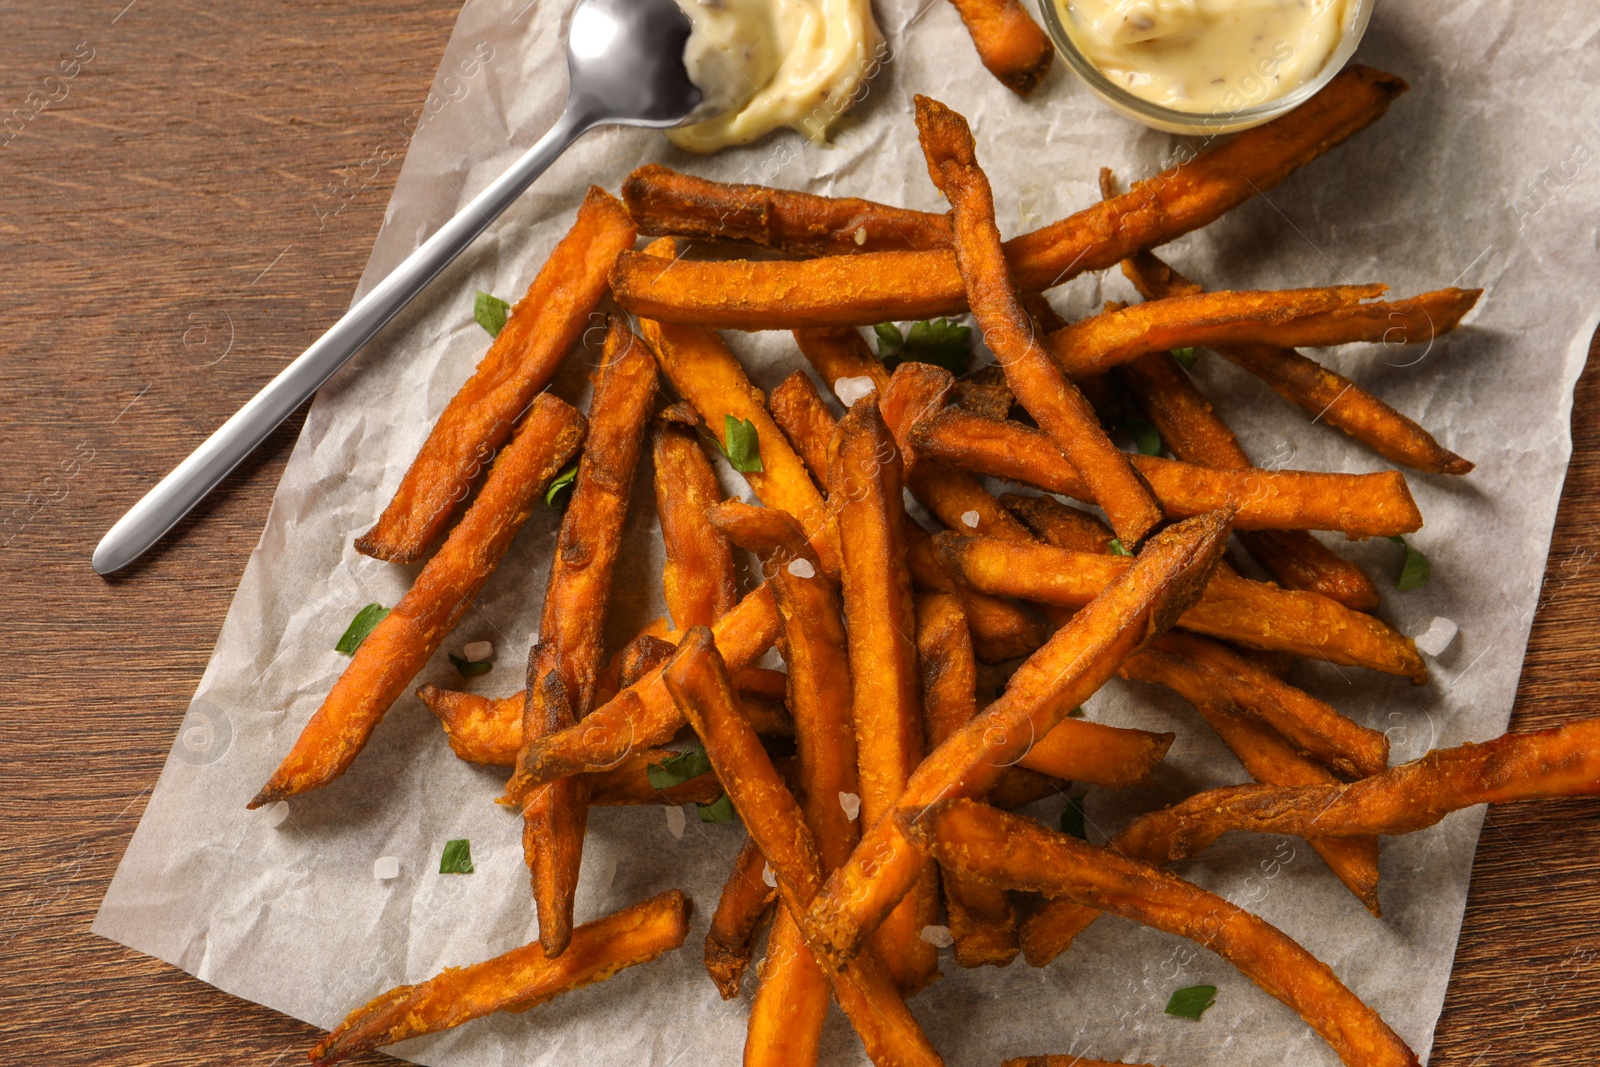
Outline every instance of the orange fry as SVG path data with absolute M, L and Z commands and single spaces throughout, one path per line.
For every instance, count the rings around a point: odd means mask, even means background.
M 637 231 L 622 204 L 599 187 L 591 187 L 568 234 L 559 242 L 522 299 L 510 311 L 504 325 L 472 375 L 447 405 L 375 526 L 355 542 L 361 553 L 393 562 L 414 563 L 444 531 L 501 445 L 511 436 L 514 422 L 546 385 L 587 324 L 592 311 L 606 290 L 607 276 L 617 255 L 634 244 Z
M 1352 611 L 1320 595 L 1247 580 L 1219 568 L 1197 603 L 1176 623 L 1185 629 L 1258 648 L 1281 651 L 1407 677 L 1419 684 L 1426 680 L 1427 668 L 1411 641 L 1378 618 Z M 997 595 L 1016 597 L 1073 608 L 1089 603 L 1116 576 L 1126 573 L 1134 562 L 1126 558 L 1058 549 L 1051 546 L 945 534 L 936 535 L 935 543 L 946 565 L 977 589 Z
M 975 157 L 975 147 L 966 119 L 938 102 L 919 95 L 915 99 L 919 136 L 932 180 L 951 203 L 956 258 L 974 316 L 1020 404 L 1033 416 L 1089 489 L 1092 500 L 1106 511 L 1119 537 L 1132 549 L 1163 516 L 1147 485 L 1131 466 L 1127 456 L 1109 440 L 1084 396 L 1062 374 L 1036 338 L 1033 323 L 1025 311 L 1006 260 L 995 220 L 992 190 Z
M 1049 39 L 1017 0 L 952 0 L 973 41 L 983 65 L 1004 85 L 1019 95 L 1027 96 L 1050 69 L 1054 51 Z
M 1013 675 L 1004 694 L 921 762 L 895 807 L 897 811 L 918 810 L 940 796 L 973 796 L 993 787 L 1004 767 L 1016 762 L 1037 738 L 1045 736 L 1106 681 L 1121 663 L 1167 626 L 1199 596 L 1231 532 L 1227 514 L 1220 513 L 1182 522 L 1152 538 L 1131 568 L 1059 631 Z M 865 938 L 910 890 L 926 864 L 926 854 L 903 836 L 892 820 L 884 819 L 868 830 L 847 864 L 836 871 L 800 923 L 809 943 L 827 968 L 843 967 L 860 948 Z
M 737 602 L 733 555 L 725 539 L 703 521 L 704 510 L 718 502 L 722 495 L 713 469 L 696 437 L 695 427 L 665 417 L 657 423 L 652 436 L 655 495 L 666 560 L 663 572 L 664 597 L 675 628 L 682 632 L 695 625 L 711 625 Z
M 688 633 L 662 675 L 683 716 L 694 726 L 748 831 L 774 871 L 783 903 L 794 916 L 803 913 L 824 883 L 820 855 L 800 809 L 741 711 L 709 630 L 697 628 Z M 849 970 L 831 974 L 835 995 L 860 1036 L 870 1058 L 879 1065 L 937 1064 L 941 1061 L 907 1008 L 885 966 L 869 947 L 856 956 Z
M 1061 503 L 1052 497 L 1005 494 L 1000 497 L 1001 503 L 1023 521 L 1036 538 L 1055 547 L 1087 552 L 1110 553 L 1115 534 L 1098 519 L 1088 513 Z
M 721 893 L 705 939 L 704 960 L 706 968 L 723 999 L 728 1000 L 738 996 L 742 978 L 754 955 L 754 942 L 762 926 L 767 923 L 777 902 L 777 889 L 767 885 L 764 877 L 767 861 L 753 838 L 748 838 L 735 859 Z
M 1140 1065 L 1126 1064 L 1120 1061 L 1090 1060 L 1073 1054 L 1052 1054 L 1048 1055 L 1020 1057 L 1003 1061 L 1000 1067 L 1149 1067 L 1149 1065 Z
M 1473 469 L 1473 464 L 1440 445 L 1426 430 L 1357 384 L 1293 350 L 1275 345 L 1231 345 L 1217 349 L 1223 356 L 1259 377 L 1285 399 L 1297 405 L 1313 417 L 1347 433 L 1391 461 L 1429 472 L 1464 475 Z M 1123 271 L 1145 297 L 1154 299 L 1202 292 L 1202 288 L 1147 252 L 1124 260 Z
M 722 183 L 687 175 L 658 164 L 647 164 L 634 170 L 622 184 L 622 197 L 642 233 L 653 236 L 676 236 L 699 240 L 742 240 L 792 253 L 811 255 L 847 254 L 888 250 L 917 250 L 950 247 L 949 223 L 942 216 L 854 198 L 834 198 L 755 185 Z
M 422 569 L 409 591 L 365 639 L 325 700 L 303 728 L 291 751 L 248 806 L 254 808 L 325 785 L 342 774 L 359 754 L 379 721 L 433 654 L 488 579 L 546 487 L 581 444 L 586 420 L 569 405 L 546 393 L 534 403 L 508 447 L 499 456 L 476 499 L 439 550 Z
M 1091 376 L 1147 354 L 1187 347 L 1261 344 L 1287 346 L 1328 346 L 1363 342 L 1426 343 L 1454 328 L 1481 295 L 1481 290 L 1447 289 L 1393 302 L 1362 302 L 1383 293 L 1384 286 L 1364 285 L 1260 292 L 1218 292 L 1173 296 L 1111 311 L 1079 321 L 1044 337 L 1044 343 L 1063 372 L 1074 378 Z
M 1083 272 L 1107 269 L 1140 249 L 1157 246 L 1203 226 L 1252 197 L 1275 187 L 1289 174 L 1378 119 L 1406 86 L 1400 78 L 1358 65 L 1348 66 L 1308 102 L 1281 118 L 1241 134 L 1132 187 L 1127 193 L 1006 243 L 1006 256 L 1018 284 L 1026 292 L 1056 286 Z M 961 312 L 967 296 L 951 250 L 889 251 L 797 261 L 661 262 L 638 253 L 620 255 L 612 274 L 613 293 L 628 311 L 654 319 L 737 329 L 764 329 L 871 324 L 929 318 Z
M 559 995 L 608 978 L 626 968 L 645 963 L 685 942 L 693 902 L 679 890 L 672 890 L 575 929 L 567 952 L 553 959 L 535 942 L 478 964 L 448 969 L 421 984 L 393 988 L 354 1012 L 310 1052 L 315 1067 L 326 1067 L 361 1052 L 454 1027 L 497 1011 L 520 1012 L 549 1001 Z
M 1143 455 L 1129 457 L 1152 488 L 1167 518 L 1182 518 L 1227 505 L 1236 506 L 1241 529 L 1317 529 L 1339 531 L 1353 538 L 1402 534 L 1420 529 L 1423 520 L 1401 474 L 1394 471 L 1356 475 L 1277 470 L 1221 470 Z M 956 407 L 947 407 L 936 415 L 920 420 L 910 433 L 919 455 L 1002 479 L 1030 484 L 1047 491 L 1091 502 L 1093 494 L 1047 436 L 1020 423 L 983 418 Z
M 1104 908 L 1108 913 L 1191 939 L 1227 960 L 1265 991 L 1297 1012 L 1350 1067 L 1419 1067 L 1419 1059 L 1381 1019 L 1342 984 L 1331 969 L 1278 929 L 1232 904 L 1173 875 L 1044 828 L 1037 823 L 966 799 L 951 799 L 897 816 L 905 833 L 912 836 L 942 864 L 1007 887 Z

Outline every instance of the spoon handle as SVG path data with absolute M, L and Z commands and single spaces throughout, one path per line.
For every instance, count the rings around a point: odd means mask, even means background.
M 580 135 L 596 123 L 569 107 L 552 127 L 526 154 L 464 207 L 355 304 L 331 328 L 282 371 L 133 506 L 103 537 L 92 556 L 93 569 L 103 576 L 123 568 L 149 549 L 321 386 L 501 214 Z

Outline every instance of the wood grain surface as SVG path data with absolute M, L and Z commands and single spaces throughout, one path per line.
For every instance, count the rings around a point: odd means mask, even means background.
M 299 1063 L 317 1032 L 89 933 L 89 926 L 185 713 L 301 422 L 294 418 L 162 547 L 121 578 L 103 582 L 88 569 L 89 549 L 119 513 L 343 311 L 363 266 L 404 153 L 405 121 L 423 101 L 457 11 L 441 0 L 149 0 L 40 4 L 0 0 L 0 112 L 13 118 L 0 140 L 0 827 L 0 1064 L 266 1065 Z M 1447 1067 L 1592 1064 L 1600 1044 L 1600 803 L 1577 801 L 1492 810 L 1480 845 L 1468 912 L 1433 1063 Z M 1593 354 L 1576 396 L 1574 454 L 1512 725 L 1532 728 L 1595 712 L 1600 683 L 1591 652 L 1600 642 L 1600 379 Z M 58 64 L 81 57 L 70 79 Z

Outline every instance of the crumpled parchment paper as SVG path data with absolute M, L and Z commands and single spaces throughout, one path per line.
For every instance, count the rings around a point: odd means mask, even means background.
M 714 158 L 687 158 L 654 133 L 616 128 L 590 133 L 315 400 L 190 711 L 93 929 L 239 995 L 327 1028 L 379 991 L 524 944 L 536 929 L 514 814 L 492 803 L 505 775 L 459 762 L 415 697 L 400 699 L 348 775 L 276 812 L 244 810 L 347 661 L 332 646 L 361 604 L 396 602 L 414 572 L 361 557 L 350 544 L 377 516 L 440 410 L 488 345 L 471 312 L 474 289 L 518 297 L 593 181 L 615 190 L 629 168 L 656 159 L 705 174 L 944 210 L 919 157 L 909 105 L 914 90 L 942 99 L 972 119 L 1008 235 L 1092 203 L 1100 165 L 1129 180 L 1155 172 L 1177 145 L 1103 108 L 1060 67 L 1027 102 L 1012 96 L 982 70 L 952 8 L 939 0 L 884 0 L 877 7 L 893 56 L 826 149 L 788 132 Z M 1258 199 L 1162 253 L 1212 287 L 1276 287 L 1383 280 L 1401 296 L 1454 283 L 1488 290 L 1466 328 L 1425 348 L 1358 346 L 1320 354 L 1479 463 L 1470 477 L 1410 476 L 1427 525 L 1410 540 L 1432 560 L 1432 582 L 1404 595 L 1392 590 L 1403 550 L 1386 540 L 1342 547 L 1383 579 L 1386 615 L 1414 635 L 1440 615 L 1461 625 L 1425 689 L 1369 673 L 1300 663 L 1293 680 L 1390 736 L 1396 761 L 1503 731 L 1513 699 L 1568 457 L 1571 392 L 1596 322 L 1599 126 L 1589 117 L 1600 80 L 1600 10 L 1575 0 L 1529 7 L 1506 0 L 1419 0 L 1380 5 L 1358 59 L 1402 74 L 1414 85 L 1384 120 Z M 912 1003 L 950 1063 L 996 1063 L 1002 1056 L 1054 1052 L 1197 1067 L 1336 1063 L 1333 1053 L 1292 1013 L 1190 943 L 1108 918 L 1048 969 L 961 970 L 944 954 L 945 978 Z M 521 1016 L 499 1016 L 393 1049 L 416 1062 L 441 1065 L 738 1063 L 749 994 L 725 1005 L 699 967 L 700 937 L 743 829 L 689 820 L 680 836 L 660 808 L 593 811 L 576 911 L 582 922 L 676 885 L 696 898 L 695 927 L 684 950 Z M 1383 846 L 1383 920 L 1372 919 L 1298 840 L 1233 837 L 1178 871 L 1273 921 L 1323 959 L 1421 1053 L 1429 1050 L 1457 939 L 1482 809 Z M 364 292 L 556 119 L 565 88 L 557 1 L 472 0 L 462 12 L 362 282 Z M 1115 683 L 1089 705 L 1094 718 L 1179 732 L 1171 757 L 1145 788 L 1086 798 L 1092 838 L 1102 839 L 1138 811 L 1244 775 L 1187 708 L 1158 691 Z M 418 679 L 496 694 L 517 689 L 559 516 L 541 507 L 446 649 L 490 639 L 499 659 L 490 674 L 464 683 L 441 652 Z M 1307 420 L 1220 357 L 1202 355 L 1196 375 L 1262 466 L 1365 472 L 1382 463 L 1335 432 Z M 613 646 L 659 612 L 659 554 L 644 472 L 608 623 Z M 766 388 L 801 362 L 786 334 L 731 337 Z M 1057 305 L 1077 316 L 1130 292 L 1115 271 L 1056 291 Z M 1216 1004 L 1198 1024 L 1162 1014 L 1172 989 L 1202 982 L 1219 986 Z M 866 1062 L 837 1011 L 825 1039 L 826 1063 Z M 476 874 L 437 874 L 445 841 L 470 838 Z M 587 356 L 575 354 L 553 388 L 584 400 Z M 378 881 L 373 862 L 396 857 L 400 876 Z

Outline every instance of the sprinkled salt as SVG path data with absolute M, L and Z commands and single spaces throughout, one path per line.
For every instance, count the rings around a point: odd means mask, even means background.
M 763 869 L 762 876 L 763 882 L 769 887 L 776 888 L 777 884 L 776 876 L 774 871 L 770 864 L 766 864 Z
M 861 376 L 840 378 L 835 382 L 834 391 L 842 403 L 847 407 L 852 407 L 854 403 L 875 391 L 875 385 L 871 376 Z
M 919 938 L 924 942 L 942 948 L 952 946 L 954 939 L 952 933 L 947 927 L 940 925 L 929 925 L 922 928 Z
M 488 660 L 492 657 L 494 650 L 492 643 L 488 641 L 477 641 L 466 644 L 463 648 L 463 657 L 469 662 L 480 662 Z
M 290 811 L 287 801 L 279 801 L 264 807 L 261 818 L 267 826 L 275 828 L 280 825 L 288 818 Z
M 399 862 L 397 858 L 392 856 L 383 856 L 375 860 L 373 866 L 373 876 L 379 880 L 391 880 L 397 877 L 399 873 Z
M 867 239 L 867 232 L 864 226 L 859 226 L 853 235 L 856 246 L 861 246 L 865 244 Z
M 1458 627 L 1454 621 L 1443 617 L 1435 617 L 1426 631 L 1414 638 L 1417 649 L 1424 654 L 1435 657 L 1441 655 L 1451 644 L 1457 635 Z
M 686 816 L 681 806 L 672 805 L 665 807 L 667 829 L 674 837 L 681 839 L 686 827 Z
M 847 792 L 839 792 L 839 798 L 840 806 L 849 819 L 853 820 L 857 818 L 860 812 L 861 802 L 859 795 Z
M 961 521 L 967 527 L 975 529 L 979 526 L 980 518 L 979 512 L 975 510 L 970 510 L 965 512 L 961 516 Z
M 798 578 L 807 579 L 814 577 L 815 571 L 811 563 L 803 558 L 796 558 L 789 563 L 787 567 L 788 573 Z

